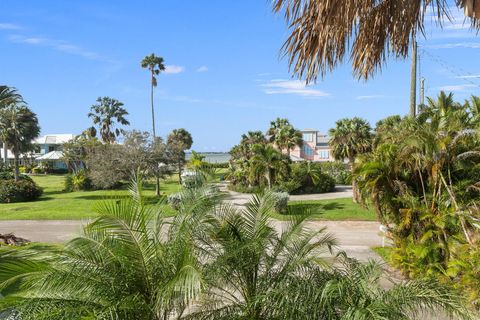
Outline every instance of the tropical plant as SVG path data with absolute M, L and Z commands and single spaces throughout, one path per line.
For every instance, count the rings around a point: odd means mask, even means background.
M 275 0 L 272 5 L 275 12 L 283 12 L 291 32 L 283 46 L 284 53 L 289 56 L 288 61 L 294 75 L 306 78 L 307 82 L 315 81 L 319 75 L 324 76 L 327 72 L 332 70 L 348 56 L 352 59 L 353 74 L 358 78 L 369 78 L 392 56 L 405 58 L 409 53 L 410 44 L 416 40 L 417 33 L 425 35 L 425 17 L 432 17 L 441 24 L 442 20 L 450 17 L 450 4 L 447 0 L 383 1 L 348 1 L 341 5 L 334 1 L 312 0 Z M 479 28 L 480 5 L 473 0 L 460 0 L 456 2 L 458 7 L 465 7 L 467 16 L 471 17 L 472 27 Z
M 0 312 L 22 320 L 89 319 L 250 319 L 254 320 L 267 319 L 413 319 L 423 311 L 437 314 L 444 311 L 456 319 L 469 319 L 461 297 L 448 287 L 432 281 L 417 281 L 395 284 L 387 291 L 380 286 L 381 269 L 374 263 L 365 265 L 346 259 L 342 267 L 338 269 L 322 256 L 331 251 L 337 242 L 325 229 L 313 230 L 305 228 L 305 217 L 294 219 L 279 233 L 269 219 L 274 203 L 271 194 L 256 196 L 241 210 L 220 203 L 222 197 L 209 187 L 184 191 L 179 197 L 174 218 L 169 217 L 163 203 L 153 206 L 145 206 L 140 177 L 131 187 L 131 198 L 98 203 L 96 210 L 99 216 L 85 227 L 82 235 L 70 241 L 64 246 L 31 245 L 18 250 L 11 248 L 0 250 L 0 286 L 3 297 L 0 301 Z
M 322 253 L 329 252 L 336 244 L 335 239 L 323 228 L 319 230 L 309 230 L 305 228 L 305 219 L 301 218 L 290 222 L 282 233 L 278 233 L 269 221 L 269 213 L 273 208 L 272 194 L 267 194 L 262 197 L 255 196 L 244 210 L 238 211 L 232 208 L 212 218 L 211 228 L 207 230 L 207 238 L 216 240 L 205 247 L 207 265 L 205 269 L 206 290 L 198 308 L 187 318 L 196 319 L 333 319 L 413 319 L 424 311 L 436 314 L 442 312 L 459 319 L 469 319 L 468 312 L 463 304 L 463 299 L 448 286 L 440 285 L 434 281 L 415 281 L 392 285 L 391 289 L 385 290 L 379 282 L 384 273 L 379 265 L 373 262 L 364 265 L 347 258 L 340 258 L 336 263 L 342 263 L 340 268 L 332 268 L 327 260 L 320 258 Z
M 166 69 L 163 58 L 159 57 L 152 53 L 151 55 L 147 55 L 141 62 L 141 67 L 149 70 L 151 78 L 150 85 L 151 83 L 151 90 L 150 95 L 151 105 L 152 127 L 152 133 L 154 138 L 156 137 L 155 122 L 154 98 L 153 93 L 154 87 L 157 87 L 157 80 L 156 76 Z
M 3 85 L 1 85 L 0 88 L 0 109 L 6 108 L 11 106 L 14 105 L 20 105 L 24 103 L 22 96 L 21 96 L 15 88 Z M 3 154 L 2 156 L 5 164 L 7 161 L 8 149 L 7 142 L 2 140 L 3 144 Z
M 333 155 L 336 160 L 343 161 L 347 159 L 352 169 L 354 166 L 355 160 L 358 155 L 370 151 L 372 144 L 372 129 L 366 120 L 356 117 L 350 119 L 346 118 L 336 121 L 336 127 L 329 130 L 330 139 L 329 144 L 332 150 Z M 354 203 L 360 201 L 355 179 L 352 180 L 353 198 Z
M 182 171 L 186 161 L 185 158 L 185 151 L 191 148 L 193 141 L 191 134 L 186 130 L 182 128 L 178 129 L 175 129 L 168 135 L 167 140 L 167 147 L 170 153 L 171 158 L 174 163 L 176 163 L 178 172 L 179 182 L 182 183 Z
M 0 140 L 4 141 L 10 148 L 14 156 L 14 167 L 15 181 L 19 181 L 19 158 L 21 153 L 29 152 L 35 150 L 32 141 L 40 135 L 40 127 L 38 121 L 37 115 L 30 110 L 26 105 L 17 105 L 13 104 L 0 110 Z
M 125 126 L 130 124 L 126 117 L 128 113 L 124 107 L 123 109 L 124 104 L 118 100 L 108 97 L 99 97 L 97 100 L 97 104 L 92 105 L 90 114 L 89 112 L 87 117 L 91 118 L 94 124 L 99 126 L 99 130 L 102 141 L 106 143 L 114 143 L 119 135 L 124 133 L 124 129 L 116 127 L 117 125 L 121 125 Z
M 441 92 L 437 99 L 428 98 L 428 104 L 422 113 L 415 118 L 408 117 L 396 122 L 386 130 L 381 129 L 373 152 L 361 156 L 354 173 L 361 189 L 363 199 L 373 206 L 380 221 L 388 227 L 395 246 L 391 258 L 392 262 L 410 277 L 436 277 L 456 285 L 463 284 L 462 290 L 470 292 L 474 303 L 479 301 L 472 292 L 479 292 L 475 281 L 465 281 L 472 273 L 458 265 L 467 266 L 464 246 L 475 249 L 480 239 L 478 201 L 480 189 L 475 187 L 480 180 L 480 147 L 477 130 L 478 125 L 469 108 L 454 101 L 452 95 Z
M 255 144 L 252 149 L 254 153 L 253 157 L 250 160 L 251 165 L 250 168 L 250 175 L 256 178 L 262 176 L 266 178 L 267 185 L 270 190 L 275 182 L 276 177 L 288 171 L 288 165 L 289 159 L 284 156 L 277 150 L 273 146 L 264 144 Z
M 288 156 L 290 156 L 290 151 L 294 148 L 303 144 L 303 140 L 301 132 L 293 127 L 287 119 L 281 118 L 277 118 L 276 120 L 271 122 L 269 130 L 267 132 L 270 142 L 275 144 L 279 149 L 281 151 L 286 150 Z
M 128 199 L 101 202 L 95 209 L 99 216 L 85 227 L 82 235 L 70 241 L 63 247 L 47 247 L 34 250 L 2 250 L 0 262 L 0 280 L 2 284 L 2 292 L 10 295 L 0 301 L 3 310 L 9 306 L 13 307 L 22 320 L 38 319 L 140 319 L 180 319 L 191 302 L 198 298 L 205 285 L 199 253 L 194 240 L 204 234 L 206 227 L 206 217 L 218 203 L 218 197 L 213 195 L 207 197 L 201 190 L 190 191 L 182 197 L 182 202 L 174 219 L 168 218 L 163 205 L 147 207 L 141 192 L 141 180 L 131 186 L 132 197 Z

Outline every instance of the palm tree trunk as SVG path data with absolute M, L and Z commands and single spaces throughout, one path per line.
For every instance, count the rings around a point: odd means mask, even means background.
M 3 142 L 3 160 L 6 165 L 7 161 L 7 158 L 8 154 L 7 147 L 7 143 L 5 142 Z
M 156 137 L 155 122 L 154 101 L 154 88 L 153 81 L 154 75 L 152 70 L 151 89 L 150 97 L 151 99 L 151 105 L 152 125 L 152 131 L 154 142 Z M 161 192 L 160 189 L 160 178 L 158 173 L 156 171 L 155 178 L 156 181 L 155 186 L 156 184 L 155 190 L 156 196 L 159 197 Z
M 179 182 L 181 185 L 182 181 L 182 176 L 181 178 L 182 170 L 182 164 L 179 160 L 178 165 L 178 176 Z
M 160 187 L 160 178 L 158 172 L 156 172 L 155 175 L 156 182 L 155 187 L 155 193 L 158 198 L 161 194 Z
M 19 153 L 15 152 L 14 157 L 14 177 L 15 181 L 19 181 L 20 172 L 19 171 L 19 159 L 18 154 Z
M 357 183 L 355 177 L 352 173 L 352 195 L 353 193 L 352 199 L 354 203 L 359 203 L 359 195 Z M 350 158 L 349 161 L 350 167 L 353 174 L 354 161 L 356 160 L 354 158 Z
M 272 185 L 271 184 L 271 171 L 272 170 L 268 169 L 267 174 L 267 181 L 269 189 L 271 189 Z

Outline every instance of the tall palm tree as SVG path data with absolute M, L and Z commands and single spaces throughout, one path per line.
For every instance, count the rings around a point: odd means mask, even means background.
M 99 125 L 99 131 L 102 141 L 106 143 L 114 143 L 117 137 L 124 132 L 123 129 L 116 127 L 117 124 L 124 125 L 128 125 L 130 124 L 126 117 L 128 113 L 124 107 L 123 109 L 124 104 L 118 100 L 108 97 L 99 97 L 96 104 L 91 106 L 91 112 L 87 114 L 93 121 L 94 125 Z
M 451 3 L 447 0 L 381 1 L 347 1 L 340 4 L 335 1 L 313 0 L 273 0 L 273 8 L 275 12 L 283 12 L 291 33 L 284 44 L 283 49 L 285 54 L 289 56 L 289 64 L 294 74 L 300 77 L 305 77 L 308 82 L 316 80 L 319 75 L 323 76 L 344 61 L 345 56 L 349 56 L 352 62 L 353 71 L 356 77 L 365 79 L 372 76 L 387 61 L 389 56 L 400 57 L 406 57 L 409 52 L 410 45 L 418 33 L 425 35 L 424 17 L 431 17 L 440 22 L 450 16 L 449 8 Z M 473 0 L 458 0 L 457 7 L 466 7 L 466 15 L 471 17 L 472 27 L 480 28 L 480 2 Z M 431 14 L 425 14 L 431 10 Z
M 281 151 L 286 150 L 288 157 L 292 149 L 303 144 L 303 140 L 301 132 L 293 127 L 287 119 L 277 118 L 276 120 L 271 122 L 269 130 L 267 132 L 270 142 L 274 143 Z
M 336 122 L 336 127 L 329 130 L 330 139 L 329 143 L 334 157 L 337 160 L 343 161 L 347 159 L 351 168 L 353 169 L 357 155 L 370 151 L 373 137 L 371 128 L 367 121 L 358 117 L 341 119 Z M 359 201 L 359 196 L 355 179 L 352 180 L 353 198 L 354 203 Z
M 0 139 L 5 142 L 11 149 L 14 156 L 14 177 L 17 182 L 19 179 L 19 158 L 20 154 L 32 151 L 34 148 L 32 141 L 40 135 L 40 127 L 38 121 L 37 115 L 34 113 L 26 106 L 11 105 L 0 110 Z
M 24 103 L 22 96 L 21 96 L 15 88 L 6 86 L 1 84 L 0 89 L 0 109 L 2 109 L 8 107 L 12 105 L 18 105 Z M 3 158 L 5 163 L 7 162 L 8 148 L 7 144 L 4 140 L 3 143 Z
M 153 93 L 154 87 L 157 87 L 157 80 L 156 76 L 166 69 L 163 58 L 159 57 L 152 53 L 151 55 L 147 55 L 141 62 L 141 67 L 150 70 L 151 79 L 150 84 L 151 82 L 151 91 L 150 95 L 151 103 L 152 127 L 153 138 L 157 137 L 156 136 L 155 121 L 154 100 Z

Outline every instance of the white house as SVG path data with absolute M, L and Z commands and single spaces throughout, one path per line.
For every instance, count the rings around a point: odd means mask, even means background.
M 62 161 L 63 155 L 63 144 L 74 139 L 75 135 L 73 134 L 48 134 L 34 140 L 33 143 L 36 146 L 34 152 L 27 154 L 20 155 L 20 163 L 24 163 L 26 159 L 25 158 L 31 159 L 37 162 L 47 162 L 52 165 L 56 169 L 65 169 L 67 168 L 66 164 Z M 13 153 L 8 149 L 6 153 L 2 146 L 0 149 L 3 162 L 12 162 L 14 158 Z

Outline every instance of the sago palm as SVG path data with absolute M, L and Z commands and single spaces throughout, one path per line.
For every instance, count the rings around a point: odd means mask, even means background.
M 239 211 L 234 208 L 229 208 L 213 218 L 208 235 L 214 241 L 204 248 L 207 256 L 206 277 L 209 289 L 198 310 L 191 315 L 191 319 L 248 319 L 252 320 L 269 319 L 288 319 L 280 316 L 288 313 L 285 309 L 293 309 L 297 307 L 293 301 L 295 296 L 304 296 L 300 291 L 295 291 L 294 283 L 298 281 L 297 277 L 308 277 L 310 273 L 328 265 L 327 261 L 320 257 L 323 253 L 328 253 L 336 243 L 333 237 L 323 228 L 316 230 L 307 230 L 303 219 L 298 219 L 287 224 L 280 233 L 269 220 L 273 205 L 272 195 L 268 193 L 262 197 L 254 196 L 244 209 Z M 275 303 L 288 296 L 292 304 L 282 307 Z
M 190 302 L 197 298 L 204 287 L 202 268 L 194 239 L 201 236 L 206 215 L 218 204 L 218 198 L 202 189 L 186 192 L 182 196 L 183 201 L 174 219 L 169 219 L 161 206 L 146 207 L 138 184 L 134 184 L 131 199 L 102 202 L 95 208 L 99 216 L 85 227 L 82 235 L 66 243 L 64 248 L 29 251 L 6 250 L 1 253 L 0 266 L 0 278 L 3 292 L 11 293 L 2 301 L 5 309 L 10 302 L 22 320 L 33 319 L 132 319 L 144 320 L 180 318 Z

